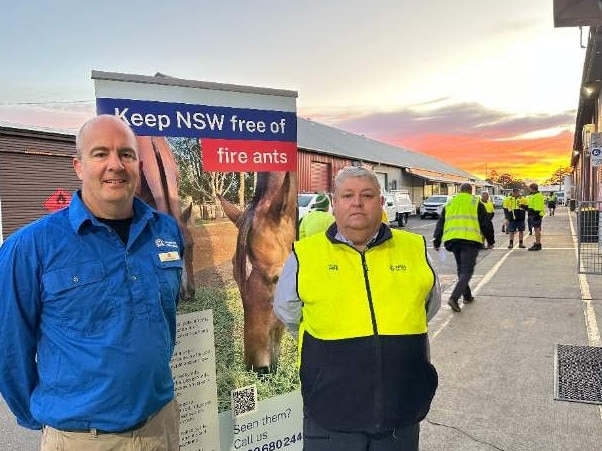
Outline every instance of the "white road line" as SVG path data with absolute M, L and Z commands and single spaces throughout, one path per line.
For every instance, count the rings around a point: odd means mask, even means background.
M 474 294 L 478 294 L 481 289 L 490 281 L 500 268 L 513 250 L 506 249 L 506 254 L 484 275 L 479 282 L 476 287 L 472 290 Z M 454 315 L 454 313 L 450 310 L 447 317 L 443 322 L 433 333 L 429 333 L 430 340 L 433 342 L 438 335 L 451 321 Z

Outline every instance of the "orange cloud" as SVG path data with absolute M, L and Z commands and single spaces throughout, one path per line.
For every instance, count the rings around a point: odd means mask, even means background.
M 370 138 L 431 156 L 481 178 L 486 178 L 493 169 L 499 174 L 507 173 L 515 178 L 525 180 L 535 180 L 541 183 L 551 176 L 557 169 L 569 166 L 573 141 L 572 129 L 575 123 L 575 111 L 568 111 L 555 114 L 540 114 L 524 116 L 491 109 L 476 103 L 450 103 L 445 99 L 438 99 L 430 103 L 388 112 L 367 111 L 352 115 L 344 111 L 322 115 L 318 112 L 311 112 L 310 117 L 350 132 L 360 134 Z M 531 138 L 536 135 L 543 136 L 553 130 L 565 130 L 553 136 Z
M 495 170 L 498 174 L 507 173 L 518 179 L 532 179 L 542 182 L 553 174 L 558 168 L 570 166 L 570 157 L 573 141 L 573 133 L 566 131 L 556 136 L 534 139 L 521 139 L 498 141 L 486 139 L 474 136 L 436 135 L 435 134 L 394 137 L 386 140 L 388 143 L 426 154 L 480 177 L 486 178 L 491 170 Z

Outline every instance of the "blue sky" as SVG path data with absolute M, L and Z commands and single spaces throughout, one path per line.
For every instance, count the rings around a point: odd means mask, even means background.
M 446 136 L 484 130 L 496 140 L 550 137 L 573 128 L 584 55 L 578 28 L 554 29 L 551 0 L 465 0 L 454 2 L 439 0 L 219 1 L 117 1 L 89 2 L 64 0 L 18 2 L 1 0 L 0 33 L 0 121 L 75 129 L 93 110 L 94 88 L 89 74 L 94 70 L 150 75 L 160 72 L 180 78 L 297 90 L 299 115 L 419 151 L 421 139 L 404 139 L 403 132 L 427 128 L 430 123 Z

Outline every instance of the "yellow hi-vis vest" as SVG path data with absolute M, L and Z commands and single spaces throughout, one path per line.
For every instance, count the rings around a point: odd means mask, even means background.
M 495 213 L 495 208 L 492 202 L 491 201 L 483 202 L 481 199 L 481 203 L 484 205 L 487 212 L 488 213 Z
M 480 201 L 478 198 L 467 193 L 458 193 L 445 208 L 445 218 L 442 241 L 444 243 L 451 240 L 458 239 L 473 241 L 480 243 L 482 242 L 481 233 L 478 218 L 478 206 Z
M 324 428 L 341 431 L 364 431 L 377 433 L 417 423 L 426 416 L 437 386 L 437 374 L 428 359 L 426 300 L 435 282 L 434 272 L 428 263 L 424 238 L 410 232 L 391 230 L 382 224 L 379 241 L 362 253 L 347 244 L 331 241 L 326 234 L 317 234 L 294 243 L 294 250 L 298 263 L 297 286 L 299 296 L 303 304 L 299 338 L 301 392 L 306 413 Z
M 536 192 L 530 195 L 528 205 L 528 209 L 533 212 L 533 213 L 542 217 L 544 216 L 545 205 L 543 196 L 541 192 Z
M 314 337 L 326 340 L 331 340 L 370 336 L 375 334 L 388 335 L 402 335 L 426 333 L 427 327 L 425 301 L 434 284 L 434 273 L 427 261 L 423 236 L 403 231 L 392 230 L 393 238 L 367 250 L 364 255 L 348 245 L 331 243 L 324 234 L 309 242 L 310 237 L 295 243 L 294 248 L 299 263 L 298 280 L 298 293 L 303 303 L 299 337 L 307 330 Z

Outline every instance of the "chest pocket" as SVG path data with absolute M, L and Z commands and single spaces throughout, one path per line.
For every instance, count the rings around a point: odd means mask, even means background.
M 183 268 L 183 262 L 181 258 L 169 261 L 161 261 L 157 256 L 155 261 L 158 268 L 157 272 L 160 286 L 161 303 L 164 310 L 175 310 L 177 298 L 179 292 Z
M 102 335 L 113 325 L 117 318 L 116 303 L 108 287 L 105 269 L 101 262 L 93 261 L 51 271 L 43 275 L 42 282 L 45 295 L 44 307 L 46 316 L 57 318 L 62 329 L 67 335 L 75 337 L 93 337 Z

